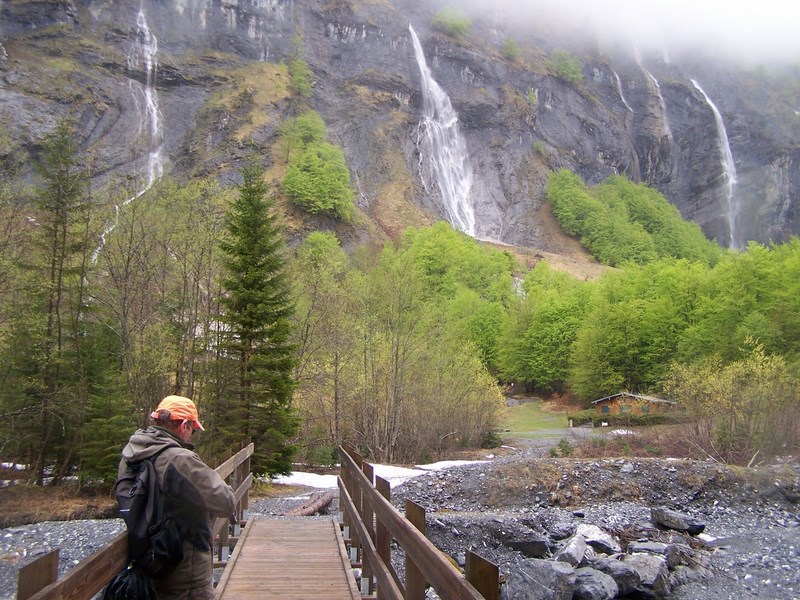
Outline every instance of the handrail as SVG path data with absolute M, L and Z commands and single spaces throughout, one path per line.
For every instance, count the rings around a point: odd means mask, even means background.
M 21 570 L 19 577 L 23 579 L 23 571 L 27 580 L 39 582 L 38 592 L 33 593 L 30 585 L 26 586 L 28 595 L 23 597 L 18 595 L 18 600 L 89 600 L 98 592 L 118 573 L 125 567 L 128 561 L 128 532 L 124 531 L 115 537 L 110 542 L 77 565 L 60 579 L 55 579 L 38 571 L 37 567 L 38 559 Z M 235 485 L 236 511 L 237 521 L 241 522 L 248 507 L 249 491 L 253 478 L 250 468 L 250 460 L 255 445 L 251 443 L 214 470 L 225 480 L 232 476 L 231 486 Z M 228 546 L 228 518 L 217 518 L 214 523 L 212 529 L 214 540 L 218 541 L 219 553 L 223 555 L 223 546 Z
M 468 551 L 468 571 L 465 577 L 440 550 L 433 545 L 414 523 L 419 523 L 424 529 L 424 509 L 411 502 L 407 503 L 406 514 L 413 513 L 414 524 L 399 512 L 389 501 L 389 483 L 373 475 L 373 469 L 354 449 L 338 448 L 341 465 L 339 481 L 340 501 L 346 529 L 350 534 L 351 553 L 360 554 L 364 576 L 370 574 L 367 582 L 362 581 L 362 594 L 372 593 L 372 575 L 377 581 L 377 598 L 391 600 L 420 600 L 425 597 L 425 584 L 430 584 L 441 597 L 456 600 L 494 600 L 499 597 L 499 572 L 496 566 L 474 553 Z M 387 533 L 402 547 L 407 561 L 405 586 L 399 581 L 391 566 Z M 373 477 L 379 488 L 373 487 Z M 350 556 L 358 563 L 358 556 Z M 416 572 L 421 579 L 413 577 Z

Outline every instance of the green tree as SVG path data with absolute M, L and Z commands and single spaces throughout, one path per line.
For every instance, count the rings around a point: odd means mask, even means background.
M 281 143 L 285 149 L 285 157 L 288 162 L 292 152 L 302 149 L 308 145 L 325 143 L 327 136 L 327 128 L 321 116 L 315 111 L 308 111 L 296 117 L 291 117 L 285 120 L 279 129 Z
M 693 364 L 675 364 L 665 382 L 665 391 L 692 417 L 690 426 L 686 428 L 685 437 L 703 454 L 728 463 L 749 464 L 780 455 L 790 455 L 799 449 L 800 429 L 800 397 L 796 372 L 792 372 L 782 357 L 766 354 L 762 346 L 748 339 L 740 359 L 726 364 L 716 355 Z
M 40 484 L 46 467 L 55 467 L 56 481 L 72 466 L 88 391 L 87 387 L 84 337 L 86 325 L 83 321 L 87 294 L 86 281 L 90 252 L 92 207 L 87 186 L 88 174 L 78 150 L 71 125 L 65 119 L 45 138 L 40 161 L 36 166 L 42 183 L 35 191 L 36 220 L 39 225 L 35 235 L 38 248 L 24 259 L 33 276 L 27 279 L 28 289 L 25 295 L 25 306 L 20 308 L 12 336 L 17 374 L 21 376 L 21 411 L 31 411 L 35 416 L 22 427 L 30 431 L 32 448 L 28 458 Z
M 253 462 L 254 471 L 271 475 L 288 473 L 291 469 L 291 458 L 295 451 L 294 439 L 299 425 L 292 403 L 295 350 L 290 342 L 292 306 L 290 290 L 283 253 L 283 240 L 267 193 L 262 167 L 253 163 L 242 169 L 243 181 L 239 195 L 230 207 L 226 221 L 226 237 L 220 244 L 223 255 L 223 318 L 227 327 L 226 348 L 238 365 L 238 379 L 234 395 L 220 398 L 217 410 L 226 416 L 219 423 L 228 440 L 238 447 L 248 439 L 255 443 Z
M 292 39 L 293 53 L 288 66 L 288 71 L 290 78 L 290 86 L 293 94 L 297 97 L 304 99 L 310 98 L 312 94 L 313 78 L 313 74 L 309 66 L 304 57 L 304 51 L 302 39 L 299 35 L 295 35 Z
M 677 210 L 659 193 L 643 185 L 631 183 L 623 177 L 612 177 L 590 190 L 577 175 L 566 170 L 551 174 L 548 183 L 547 196 L 557 219 L 567 233 L 578 237 L 589 252 L 603 264 L 619 266 L 627 262 L 642 264 L 664 257 L 683 258 L 715 264 L 723 253 L 717 244 L 706 239 L 697 225 L 683 220 Z
M 306 99 L 311 97 L 313 89 L 312 82 L 312 72 L 307 62 L 302 57 L 293 57 L 289 63 L 288 68 L 290 79 L 290 83 L 293 94 L 301 98 Z
M 651 392 L 659 388 L 676 354 L 681 335 L 690 325 L 697 301 L 698 294 L 708 270 L 698 263 L 683 261 L 665 260 L 641 266 L 629 265 L 626 269 L 605 275 L 598 284 L 594 299 L 578 332 L 574 345 L 570 387 L 581 400 L 588 401 L 625 389 L 636 392 Z
M 316 460 L 323 454 L 331 455 L 336 446 L 349 436 L 345 424 L 344 407 L 349 391 L 346 373 L 355 361 L 356 330 L 352 316 L 359 287 L 353 277 L 348 258 L 335 235 L 328 232 L 312 232 L 299 247 L 292 265 L 293 280 L 296 297 L 294 336 L 298 350 L 298 358 L 295 374 L 298 383 L 297 404 L 306 418 L 303 432 L 307 459 Z
M 541 261 L 526 277 L 522 284 L 520 296 L 504 317 L 503 331 L 499 345 L 499 369 L 501 377 L 506 381 L 520 382 L 539 390 L 560 392 L 564 390 L 569 373 L 574 343 L 578 330 L 582 326 L 594 286 L 579 280 L 566 273 L 556 271 L 545 261 Z

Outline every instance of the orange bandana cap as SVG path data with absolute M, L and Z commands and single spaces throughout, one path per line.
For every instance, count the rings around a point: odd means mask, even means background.
M 166 397 L 161 401 L 156 410 L 151 413 L 150 417 L 154 419 L 158 418 L 160 410 L 169 410 L 171 420 L 185 420 L 192 423 L 195 429 L 204 430 L 204 428 L 198 419 L 199 417 L 196 406 L 192 400 L 185 397 L 175 395 L 171 395 Z

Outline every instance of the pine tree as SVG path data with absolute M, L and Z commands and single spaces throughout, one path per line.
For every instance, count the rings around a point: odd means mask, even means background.
M 299 430 L 299 422 L 292 405 L 292 396 L 295 383 L 292 376 L 296 353 L 290 342 L 290 318 L 293 309 L 283 253 L 283 241 L 263 179 L 263 169 L 254 162 L 242 170 L 244 181 L 238 197 L 229 209 L 226 221 L 227 238 L 221 243 L 225 273 L 222 282 L 227 355 L 238 362 L 237 390 L 222 401 L 227 401 L 220 411 L 220 427 L 227 442 L 238 445 L 249 439 L 254 442 L 253 471 L 270 475 L 289 473 L 295 448 L 293 438 Z
M 72 126 L 65 119 L 44 139 L 40 160 L 36 166 L 42 182 L 35 190 L 36 245 L 24 260 L 30 274 L 24 308 L 20 306 L 13 330 L 14 368 L 25 383 L 22 409 L 37 416 L 25 425 L 31 428 L 29 453 L 37 481 L 42 482 L 46 467 L 55 467 L 55 480 L 59 480 L 72 464 L 75 442 L 78 438 L 86 392 L 84 349 L 80 339 L 87 326 L 82 317 L 86 295 L 85 285 L 90 243 L 91 204 L 87 186 L 88 175 L 74 137 Z

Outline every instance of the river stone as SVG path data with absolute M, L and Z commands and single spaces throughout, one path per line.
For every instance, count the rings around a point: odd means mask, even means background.
M 616 558 L 602 557 L 593 560 L 589 563 L 591 568 L 604 573 L 612 577 L 618 586 L 620 596 L 625 596 L 635 592 L 641 581 L 638 571 Z
M 570 539 L 556 555 L 554 558 L 556 561 L 565 562 L 575 567 L 579 565 L 583 559 L 586 552 L 587 546 L 585 539 L 582 535 L 576 534 Z
M 654 523 L 662 527 L 679 531 L 685 531 L 691 535 L 696 535 L 700 533 L 705 529 L 705 525 L 692 517 L 666 507 L 651 507 L 651 518 Z
M 640 584 L 637 586 L 636 591 L 648 598 L 661 599 L 665 598 L 669 595 L 671 588 L 668 569 L 666 559 L 662 557 L 649 554 L 640 553 L 636 554 L 625 555 L 622 559 L 626 565 L 636 570 L 640 579 Z
M 563 540 L 573 535 L 576 531 L 576 524 L 571 522 L 556 522 L 548 531 L 552 539 L 557 540 Z
M 550 548 L 550 541 L 548 537 L 542 534 L 535 532 L 526 533 L 524 537 L 509 540 L 504 544 L 513 550 L 518 551 L 528 558 L 544 558 L 549 556 Z
M 612 554 L 621 552 L 621 548 L 618 542 L 608 533 L 596 525 L 580 523 L 575 532 L 583 536 L 587 544 L 599 552 L 606 554 Z
M 576 578 L 573 600 L 611 600 L 617 597 L 619 593 L 618 585 L 612 577 L 602 572 L 589 567 L 584 567 L 576 570 Z
M 574 592 L 576 576 L 574 569 L 566 563 L 555 561 L 536 559 L 527 559 L 519 564 L 515 570 L 509 575 L 505 587 L 505 600 L 572 600 Z

